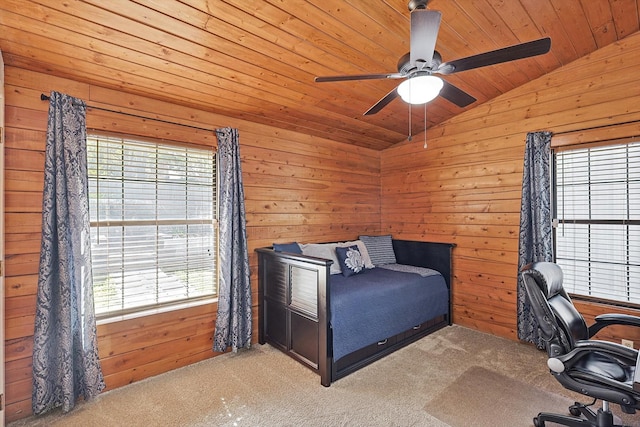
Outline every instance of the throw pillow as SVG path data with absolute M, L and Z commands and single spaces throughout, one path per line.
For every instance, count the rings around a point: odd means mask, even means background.
M 346 277 L 362 272 L 365 266 L 361 254 L 356 245 L 346 247 L 336 247 L 336 253 L 343 275 Z
M 336 243 L 332 243 L 316 244 L 310 243 L 312 244 L 301 244 L 300 247 L 302 251 L 303 255 L 316 257 L 326 259 L 328 259 L 333 261 L 330 268 L 330 274 L 340 274 L 341 272 L 340 266 L 336 254 L 335 249 L 337 245 Z
M 338 244 L 338 247 L 346 247 L 356 245 L 361 254 L 364 262 L 365 268 L 370 269 L 374 268 L 375 266 L 371 261 L 371 260 L 366 247 L 361 240 L 356 240 L 352 241 L 349 241 Z
M 273 248 L 275 252 L 286 252 L 298 254 L 302 254 L 302 251 L 298 243 L 294 242 L 290 243 L 273 243 Z
M 360 240 L 362 240 L 368 251 L 371 262 L 375 265 L 393 264 L 397 262 L 393 248 L 392 239 L 391 235 L 385 235 L 381 236 L 360 236 Z

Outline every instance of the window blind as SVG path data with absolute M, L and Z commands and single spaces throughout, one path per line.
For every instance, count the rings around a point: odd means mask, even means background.
M 216 155 L 212 150 L 145 142 L 112 137 L 88 136 L 88 157 L 94 298 L 97 316 L 102 317 L 215 296 L 217 289 Z
M 640 142 L 630 142 L 621 144 L 572 149 L 555 153 L 556 199 L 556 262 L 563 268 L 565 289 L 570 293 L 627 303 L 640 304 Z

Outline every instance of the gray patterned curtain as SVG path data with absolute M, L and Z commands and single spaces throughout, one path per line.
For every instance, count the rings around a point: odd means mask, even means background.
M 524 285 L 519 273 L 520 269 L 529 263 L 540 261 L 553 261 L 553 240 L 551 203 L 550 146 L 552 133 L 548 132 L 527 133 L 524 161 L 520 223 L 519 242 L 517 305 L 517 323 L 519 339 L 534 343 L 540 348 L 544 348 L 544 344 L 539 336 L 537 323 L 526 296 Z
M 86 144 L 85 103 L 68 95 L 51 92 L 47 134 L 44 181 L 42 234 L 33 349 L 33 376 L 32 409 L 35 414 L 40 414 L 59 406 L 66 413 L 74 407 L 76 399 L 83 395 L 85 400 L 94 396 L 104 389 L 105 385 L 98 357 L 96 329 L 92 285 Z
M 242 180 L 238 133 L 237 129 L 225 128 L 216 130 L 218 141 L 219 197 L 219 247 L 220 273 L 218 307 L 213 347 L 214 351 L 223 352 L 230 346 L 233 351 L 250 346 L 252 331 L 251 292 L 248 248 L 247 243 L 243 185 Z

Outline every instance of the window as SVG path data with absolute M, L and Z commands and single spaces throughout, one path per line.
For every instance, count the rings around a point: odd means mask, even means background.
M 214 151 L 210 149 L 199 149 L 119 138 L 90 135 L 88 139 L 88 157 L 93 278 L 96 313 L 98 317 L 107 317 L 200 299 L 209 299 L 217 294 L 216 164 Z
M 564 286 L 570 293 L 629 304 L 640 304 L 640 143 L 635 141 L 610 145 L 595 145 L 555 152 L 555 190 L 557 227 L 555 233 L 556 261 L 565 271 Z

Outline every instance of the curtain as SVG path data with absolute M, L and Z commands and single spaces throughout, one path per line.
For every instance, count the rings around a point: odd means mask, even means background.
M 32 409 L 35 414 L 40 414 L 59 406 L 66 413 L 74 407 L 76 399 L 83 395 L 85 400 L 94 396 L 104 389 L 105 385 L 98 357 L 96 328 L 92 288 L 86 143 L 85 103 L 68 95 L 52 92 L 50 99 L 45 158 L 42 231 L 33 350 L 33 374 Z
M 517 323 L 519 339 L 534 343 L 540 348 L 544 348 L 544 344 L 539 335 L 537 323 L 528 301 L 522 280 L 519 273 L 520 269 L 531 262 L 546 261 L 553 261 L 553 240 L 551 203 L 550 146 L 552 133 L 548 132 L 527 133 L 524 162 L 519 239 L 518 276 L 517 301 Z
M 248 249 L 247 242 L 244 197 L 239 148 L 238 129 L 225 128 L 216 130 L 218 141 L 219 199 L 219 249 L 220 271 L 218 306 L 213 348 L 214 351 L 223 352 L 230 346 L 233 351 L 250 346 L 252 330 L 251 292 Z

